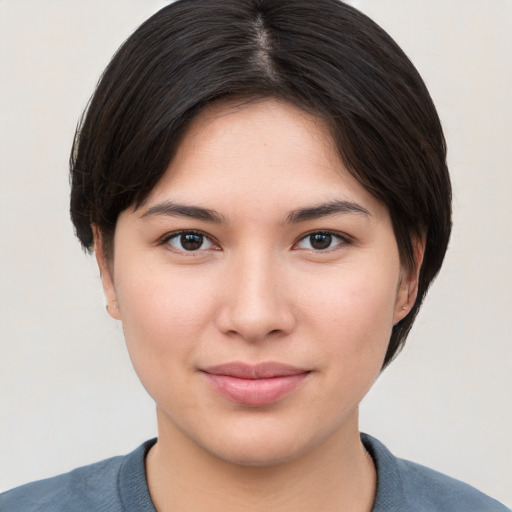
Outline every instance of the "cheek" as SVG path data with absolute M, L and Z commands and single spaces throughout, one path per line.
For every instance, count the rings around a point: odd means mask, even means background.
M 116 283 L 116 291 L 127 345 L 134 364 L 143 359 L 150 360 L 154 363 L 162 362 L 165 356 L 172 353 L 176 356 L 184 355 L 193 350 L 195 343 L 201 338 L 200 334 L 211 315 L 212 292 L 207 280 L 199 280 L 186 273 L 171 272 L 164 264 L 145 271 L 143 276 L 133 272 L 120 274 L 124 277 Z
M 301 294 L 306 303 L 304 309 L 314 312 L 315 316 L 325 322 L 331 321 L 340 326 L 364 327 L 364 329 L 372 331 L 388 324 L 392 325 L 399 277 L 399 266 L 389 269 L 379 267 L 379 263 L 360 268 L 354 265 L 346 267 L 338 271 L 331 272 L 329 276 L 324 276 L 321 280 L 312 278 L 309 283 L 304 283 L 308 293 Z M 315 282 L 321 282 L 320 286 L 314 286 Z
M 213 294 L 204 279 L 199 288 L 192 277 L 175 272 L 170 272 L 168 267 L 158 265 L 152 268 L 144 265 L 145 271 L 142 276 L 136 274 L 138 267 L 130 267 L 130 272 L 119 272 L 120 279 L 116 282 L 116 289 L 126 344 L 133 367 L 145 389 L 157 404 L 166 404 L 170 409 L 194 407 L 194 396 L 186 393 L 177 393 L 173 390 L 191 386 L 193 382 L 196 354 L 200 351 L 211 313 Z
M 316 338 L 321 333 L 323 347 L 329 358 L 335 360 L 343 373 L 357 377 L 354 366 L 362 370 L 367 367 L 369 371 L 379 370 L 391 336 L 399 270 L 399 265 L 387 269 L 379 269 L 378 265 L 368 267 L 371 271 L 363 271 L 359 268 L 347 268 L 324 280 L 321 288 L 309 286 L 310 293 L 303 295 L 304 299 L 302 310 L 308 313 L 307 323 L 316 334 Z

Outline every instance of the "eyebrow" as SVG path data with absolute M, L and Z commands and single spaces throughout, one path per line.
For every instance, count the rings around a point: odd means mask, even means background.
M 294 210 L 288 214 L 285 220 L 286 223 L 298 223 L 313 220 L 327 216 L 342 214 L 356 214 L 371 217 L 371 213 L 365 208 L 358 204 L 350 201 L 340 200 L 335 200 L 318 205 Z
M 342 200 L 336 200 L 309 207 L 301 208 L 291 211 L 286 217 L 284 223 L 291 224 L 299 223 L 337 214 L 356 214 L 371 217 L 371 213 L 365 208 L 354 202 Z M 195 206 L 181 204 L 170 201 L 164 201 L 151 207 L 142 214 L 140 218 L 163 215 L 173 217 L 184 217 L 217 224 L 226 222 L 226 218 L 214 210 Z
M 146 211 L 141 216 L 141 218 L 161 215 L 173 217 L 185 217 L 212 223 L 220 223 L 225 222 L 224 217 L 214 210 L 200 207 L 181 204 L 168 201 L 164 201 L 153 206 Z

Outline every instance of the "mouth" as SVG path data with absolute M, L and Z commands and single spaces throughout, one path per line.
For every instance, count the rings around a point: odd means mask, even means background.
M 232 362 L 225 364 L 205 368 L 201 370 L 206 377 L 208 382 L 214 390 L 229 400 L 246 406 L 259 407 L 273 404 L 289 395 L 310 375 L 311 371 L 276 362 L 270 362 L 254 365 L 238 362 Z

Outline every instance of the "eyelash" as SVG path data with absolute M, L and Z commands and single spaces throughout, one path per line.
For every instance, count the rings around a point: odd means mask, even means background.
M 170 246 L 172 251 L 192 256 L 197 255 L 205 251 L 219 250 L 218 245 L 212 237 L 203 232 L 194 230 L 181 230 L 183 231 L 174 232 L 166 235 L 161 239 L 160 244 Z M 335 250 L 342 246 L 351 244 L 352 240 L 346 235 L 338 232 L 326 230 L 319 230 L 317 231 L 313 231 L 301 236 L 292 246 L 295 247 L 302 242 L 310 239 L 314 235 L 318 235 L 332 237 L 339 240 L 337 244 L 333 247 L 328 247 L 324 249 L 315 249 L 314 247 L 304 248 L 304 250 L 319 254 Z M 201 237 L 201 245 L 203 245 L 206 240 L 212 246 L 205 249 L 198 248 L 191 250 L 177 248 L 172 246 L 170 242 L 175 239 L 177 240 L 184 235 Z
M 190 230 L 181 230 L 183 231 L 174 232 L 164 236 L 161 240 L 161 244 L 171 246 L 173 251 L 180 253 L 184 253 L 191 256 L 199 254 L 202 252 L 212 250 L 217 250 L 218 245 L 212 238 L 212 237 L 200 231 Z M 173 247 L 170 243 L 173 239 L 178 239 L 184 235 L 201 237 L 202 241 L 201 246 L 206 240 L 213 246 L 206 249 L 186 250 L 185 248 L 181 249 Z
M 314 235 L 318 235 L 327 236 L 335 238 L 339 240 L 337 244 L 333 247 L 329 247 L 325 249 L 316 249 L 312 247 L 305 249 L 315 253 L 323 253 L 336 250 L 341 246 L 350 245 L 352 242 L 351 238 L 346 235 L 339 232 L 327 230 L 319 230 L 310 232 L 300 237 L 298 241 L 293 245 L 295 246 L 299 244 L 299 243 L 308 239 Z

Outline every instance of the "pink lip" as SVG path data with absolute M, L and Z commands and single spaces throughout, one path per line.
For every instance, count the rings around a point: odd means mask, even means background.
M 238 362 L 233 362 L 225 364 L 202 369 L 213 388 L 223 396 L 237 403 L 250 406 L 262 406 L 269 405 L 283 398 L 292 392 L 309 375 L 310 371 L 275 362 L 262 363 L 257 365 L 250 365 Z

